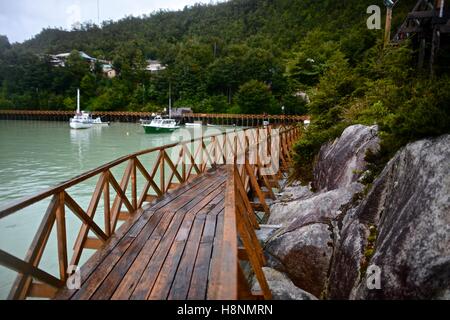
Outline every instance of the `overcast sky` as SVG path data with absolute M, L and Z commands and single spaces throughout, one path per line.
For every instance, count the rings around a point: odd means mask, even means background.
M 11 43 L 14 42 L 22 42 L 33 37 L 46 27 L 61 27 L 65 29 L 71 29 L 72 25 L 78 22 L 84 22 L 91 21 L 97 24 L 97 0 L 0 0 L 0 34 L 7 35 Z M 139 16 L 143 14 L 148 14 L 159 9 L 181 9 L 185 6 L 197 3 L 209 3 L 218 1 L 202 0 L 99 0 L 100 14 L 100 21 L 109 20 L 117 20 L 128 15 Z

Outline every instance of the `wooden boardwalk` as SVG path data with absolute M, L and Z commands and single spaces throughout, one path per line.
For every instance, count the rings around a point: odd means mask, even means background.
M 0 208 L 0 220 L 5 218 L 42 201 L 48 201 L 48 208 L 23 259 L 0 249 L 0 264 L 18 274 L 10 289 L 9 299 L 45 298 L 90 300 L 125 299 L 145 300 L 150 299 L 218 299 L 222 300 L 249 299 L 271 299 L 271 294 L 262 269 L 265 263 L 264 253 L 254 231 L 270 213 L 266 198 L 275 198 L 272 188 L 277 187 L 280 171 L 267 170 L 277 163 L 282 170 L 287 170 L 291 161 L 290 151 L 300 132 L 298 127 L 247 129 L 208 136 L 142 151 L 118 159 L 47 190 L 19 200 Z M 71 188 L 90 179 L 98 179 L 86 210 L 70 194 Z M 56 242 L 59 276 L 39 267 L 50 238 Z M 67 214 L 74 214 L 82 223 L 75 240 L 67 237 Z M 86 250 L 97 250 L 84 265 L 80 265 L 81 257 Z M 256 279 L 262 289 L 257 292 L 251 291 L 250 278 Z M 94 219 L 103 198 L 103 219 Z M 121 179 L 117 180 L 112 171 L 121 167 L 124 171 Z M 149 163 L 145 157 L 152 154 L 156 157 Z M 56 231 L 54 238 L 50 237 L 52 230 Z M 80 269 L 75 272 L 74 267 L 79 265 Z M 124 221 L 120 228 L 117 221 Z M 262 159 L 271 161 L 262 164 Z
M 219 274 L 215 269 L 220 268 L 221 248 L 221 235 L 223 231 L 224 213 L 224 201 L 226 173 L 223 168 L 205 174 L 185 186 L 165 195 L 162 199 L 144 210 L 131 221 L 124 224 L 113 239 L 108 242 L 102 250 L 97 252 L 82 269 L 82 286 L 80 290 L 72 290 L 64 289 L 57 294 L 56 299 L 140 299 L 177 299 L 208 299 L 208 293 L 214 291 L 215 275 Z

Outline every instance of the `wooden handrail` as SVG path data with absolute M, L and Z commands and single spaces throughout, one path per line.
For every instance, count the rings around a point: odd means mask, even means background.
M 220 261 L 223 263 L 216 278 L 217 284 L 215 292 L 210 293 L 212 299 L 217 300 L 238 300 L 238 285 L 237 281 L 238 269 L 238 248 L 237 229 L 235 209 L 236 198 L 235 185 L 235 178 L 233 172 L 233 166 L 228 166 L 227 171 L 227 175 L 228 177 L 226 185 L 224 222 L 223 231 L 222 247 Z
M 257 185 L 261 167 L 260 163 L 249 165 L 248 156 L 250 149 L 250 138 L 259 147 L 261 137 L 269 140 L 273 132 L 268 128 L 266 136 L 260 134 L 260 129 L 244 129 L 237 131 L 206 136 L 137 152 L 113 161 L 47 190 L 14 202 L 0 209 L 0 220 L 39 201 L 52 197 L 46 213 L 24 260 L 19 259 L 6 253 L 0 255 L 0 264 L 19 272 L 18 276 L 11 290 L 9 298 L 16 299 L 26 299 L 31 293 L 35 296 L 40 293 L 49 295 L 55 292 L 54 287 L 67 279 L 68 266 L 77 265 L 85 248 L 98 247 L 97 243 L 104 243 L 114 234 L 119 219 L 132 216 L 148 202 L 163 195 L 174 186 L 173 179 L 177 179 L 180 185 L 190 180 L 196 174 L 200 174 L 219 164 L 228 163 L 228 159 L 232 159 L 233 166 L 237 165 L 236 161 L 244 153 L 245 163 L 239 165 L 237 178 L 233 175 L 233 182 L 237 191 L 235 198 L 236 204 L 242 203 L 236 212 L 240 213 L 225 224 L 234 226 L 234 219 L 239 222 L 243 214 L 248 220 L 252 228 L 258 228 L 258 223 L 246 194 L 249 190 L 253 190 L 268 213 L 262 190 Z M 55 279 L 46 277 L 47 273 L 38 267 L 52 230 L 55 225 L 57 230 L 59 273 L 59 283 Z M 98 181 L 86 211 L 68 194 L 68 189 L 80 183 L 98 175 Z M 72 257 L 67 254 L 66 216 L 69 211 L 79 218 L 82 224 L 75 242 Z M 297 127 L 281 128 L 280 134 L 281 162 L 286 161 L 288 150 L 285 150 L 299 131 Z M 100 227 L 94 220 L 102 195 L 104 200 L 104 228 Z M 149 171 L 138 157 L 158 152 L 157 160 Z M 127 166 L 120 181 L 116 180 L 110 170 L 126 162 Z M 138 194 L 137 181 L 137 172 L 140 172 L 145 184 Z M 173 160 L 169 155 L 168 149 L 178 148 Z M 238 138 L 237 133 L 243 133 L 244 143 Z M 93 232 L 97 239 L 88 238 L 89 232 Z M 159 185 L 155 180 L 158 171 L 160 175 Z M 32 282 L 37 276 L 43 283 Z M 127 195 L 127 187 L 131 188 L 131 197 Z M 191 163 L 187 165 L 184 159 L 188 159 Z M 149 194 L 151 189 L 157 196 Z M 231 240 L 230 244 L 237 248 Z

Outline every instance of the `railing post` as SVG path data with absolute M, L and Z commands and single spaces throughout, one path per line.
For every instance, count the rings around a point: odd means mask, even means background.
M 186 182 L 186 164 L 184 144 L 181 144 L 180 157 L 181 157 L 182 177 L 183 183 Z
M 234 133 L 233 148 L 234 149 L 233 154 L 233 164 L 236 165 L 237 165 L 238 153 L 238 143 L 237 138 L 236 129 L 234 129 Z
M 203 134 L 200 141 L 200 169 L 202 173 L 206 171 L 206 168 L 207 166 L 204 161 L 204 141 Z
M 136 210 L 138 209 L 137 198 L 137 180 L 136 163 L 135 158 L 133 158 L 129 161 L 131 161 L 131 167 L 132 165 L 131 172 L 131 190 L 132 196 L 131 194 L 132 200 L 132 205 L 135 211 Z
M 217 154 L 216 145 L 217 141 L 216 136 L 212 136 L 214 137 L 211 137 L 211 142 L 212 146 L 211 151 L 212 153 L 211 158 L 213 162 L 213 165 L 216 166 L 217 164 Z
M 223 145 L 222 149 L 223 155 L 224 164 L 227 165 L 228 160 L 227 147 L 227 142 L 228 140 L 227 133 L 226 130 L 223 136 Z
M 66 222 L 65 219 L 65 196 L 63 191 L 58 194 L 58 203 L 56 211 L 57 238 L 58 254 L 59 265 L 60 279 L 64 282 L 67 278 L 67 269 L 68 265 L 67 248 Z
M 106 181 L 103 188 L 104 210 L 104 219 L 105 229 L 105 233 L 109 238 L 111 235 L 111 217 L 110 198 L 109 177 L 109 171 L 104 172 L 105 177 L 105 181 Z
M 166 190 L 165 183 L 165 149 L 161 150 L 161 151 L 160 168 L 160 189 L 163 194 L 164 194 Z

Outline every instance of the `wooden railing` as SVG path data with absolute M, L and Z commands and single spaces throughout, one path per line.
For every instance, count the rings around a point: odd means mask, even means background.
M 5 218 L 37 203 L 50 200 L 48 207 L 24 259 L 20 259 L 5 251 L 0 250 L 0 265 L 19 273 L 9 293 L 9 299 L 25 299 L 29 297 L 52 298 L 57 290 L 65 286 L 67 280 L 73 270 L 73 266 L 77 266 L 85 249 L 99 250 L 115 232 L 119 221 L 133 217 L 146 203 L 154 201 L 165 194 L 169 190 L 187 182 L 196 176 L 218 165 L 230 163 L 237 164 L 241 153 L 248 154 L 251 145 L 259 145 L 266 141 L 270 141 L 273 135 L 270 129 L 247 129 L 245 130 L 218 134 L 146 150 L 123 157 L 48 190 L 12 203 L 0 209 L 0 220 Z M 266 164 L 261 164 L 259 157 L 256 164 L 250 164 L 246 155 L 245 161 L 233 175 L 231 180 L 235 186 L 232 192 L 236 201 L 236 212 L 233 219 L 231 199 L 227 198 L 227 217 L 231 220 L 226 222 L 229 227 L 225 229 L 227 245 L 233 244 L 235 240 L 229 239 L 229 231 L 236 226 L 233 221 L 237 218 L 237 225 L 245 247 L 250 251 L 251 246 L 256 246 L 253 237 L 249 240 L 239 226 L 249 227 L 248 220 L 254 228 L 259 225 L 250 206 L 254 205 L 260 207 L 268 214 L 268 207 L 264 199 L 265 195 L 258 185 L 258 179 L 262 180 L 271 192 L 270 183 L 267 177 L 261 177 L 260 171 Z M 59 276 L 57 277 L 39 268 L 40 263 L 52 231 L 56 227 Z M 68 189 L 92 178 L 98 179 L 87 210 L 83 210 L 80 204 L 69 193 Z M 282 167 L 287 168 L 289 159 L 289 147 L 297 137 L 299 129 L 294 127 L 281 129 L 279 136 L 280 140 L 280 162 Z M 66 229 L 66 217 L 69 212 L 73 213 L 82 223 L 70 255 L 68 248 L 68 239 Z M 244 195 L 251 190 L 256 191 L 260 204 L 249 204 Z M 94 218 L 103 197 L 103 226 L 95 222 Z M 125 164 L 127 165 L 119 182 L 113 174 L 113 169 Z M 151 154 L 156 154 L 156 160 L 148 168 L 142 157 Z M 264 260 L 256 261 L 252 255 L 251 261 L 257 270 Z M 138 175 L 145 183 L 138 193 Z M 244 135 L 243 144 L 238 136 L 239 132 Z M 256 257 L 263 258 L 258 248 Z M 89 233 L 95 234 L 90 238 Z M 269 298 L 265 292 L 264 297 Z
M 222 244 L 223 242 L 222 259 L 223 267 L 218 281 L 219 285 L 215 297 L 220 300 L 233 298 L 246 300 L 255 299 L 271 299 L 272 295 L 262 268 L 266 263 L 262 248 L 254 230 L 260 228 L 260 222 L 266 220 L 258 218 L 254 209 L 258 208 L 266 213 L 266 217 L 270 214 L 265 198 L 269 197 L 274 198 L 272 187 L 278 183 L 279 170 L 275 176 L 263 175 L 261 171 L 264 167 L 258 158 L 255 164 L 249 161 L 249 144 L 247 143 L 241 149 L 244 153 L 245 163 L 235 162 L 227 165 L 228 177 L 225 200 L 225 223 Z M 290 151 L 299 134 L 297 129 L 283 131 L 284 133 L 280 135 L 280 161 L 283 169 L 287 169 L 290 163 Z M 259 285 L 259 291 L 254 292 L 248 279 L 253 275 Z M 247 262 L 250 267 L 251 274 L 246 274 L 242 266 L 242 262 Z M 249 196 L 255 194 L 260 203 L 252 202 Z M 261 185 L 268 191 L 263 192 Z
M 253 170 L 248 171 L 248 167 L 244 166 L 242 171 L 243 175 L 239 174 L 239 168 L 234 165 L 229 165 L 227 169 L 228 171 L 228 179 L 226 188 L 224 230 L 222 244 L 222 267 L 218 276 L 218 286 L 214 298 L 220 300 L 235 299 L 242 299 L 246 300 L 253 299 L 271 299 L 272 295 L 262 269 L 265 264 L 265 258 L 260 244 L 253 229 L 259 229 L 259 223 L 251 203 L 245 190 L 245 183 L 246 177 L 253 176 Z M 253 292 L 250 284 L 239 260 L 247 261 L 261 288 L 261 292 Z M 240 243 L 243 247 L 238 247 Z

